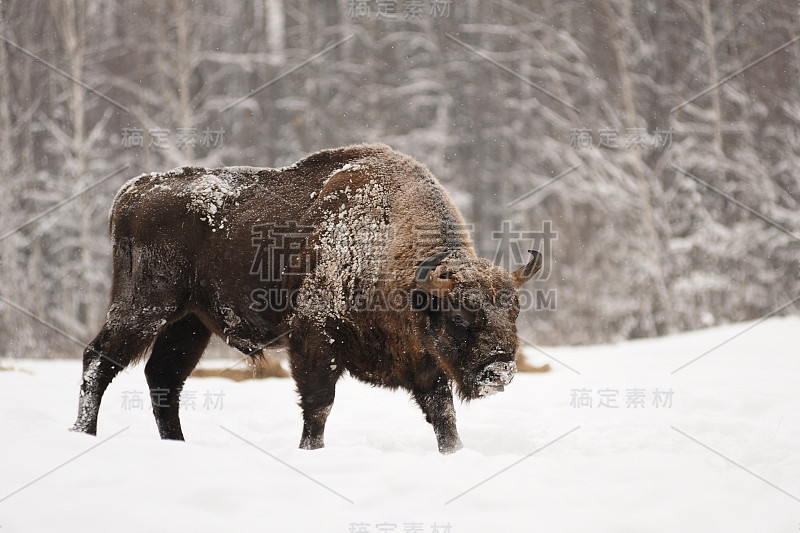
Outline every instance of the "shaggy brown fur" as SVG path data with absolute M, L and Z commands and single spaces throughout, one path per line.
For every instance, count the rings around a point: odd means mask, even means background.
M 113 249 L 113 278 L 110 307 L 104 327 L 84 352 L 84 371 L 76 430 L 95 434 L 101 395 L 119 370 L 140 358 L 150 343 L 154 344 L 145 371 L 153 395 L 153 408 L 161 438 L 183 439 L 177 408 L 180 391 L 213 334 L 251 356 L 278 342 L 286 342 L 305 420 L 301 447 L 311 449 L 323 446 L 324 425 L 334 399 L 335 383 L 345 370 L 367 383 L 409 390 L 434 428 L 441 452 L 450 452 L 462 447 L 455 426 L 451 382 L 462 399 L 473 399 L 497 392 L 513 378 L 519 286 L 539 270 L 542 258 L 535 251 L 530 263 L 513 273 L 475 255 L 462 218 L 439 183 L 421 163 L 377 143 L 322 151 L 284 169 L 229 167 L 214 169 L 185 167 L 161 174 L 144 174 L 126 183 L 115 198 L 109 218 Z

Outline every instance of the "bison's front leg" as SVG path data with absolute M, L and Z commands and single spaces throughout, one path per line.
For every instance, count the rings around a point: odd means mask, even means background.
M 335 385 L 343 370 L 337 363 L 337 359 L 333 350 L 319 350 L 320 343 L 313 344 L 308 342 L 312 336 L 302 337 L 294 333 L 290 341 L 290 360 L 292 372 L 300 398 L 300 403 L 303 413 L 303 427 L 300 448 L 310 450 L 324 448 L 324 431 L 326 422 L 334 401 L 335 393 Z M 312 351 L 312 347 L 316 347 L 316 351 Z
M 303 407 L 303 418 L 304 422 L 300 445 L 300 449 L 312 450 L 319 449 L 324 447 L 324 432 L 326 421 L 332 406 L 332 402 L 325 406 L 311 408 Z
M 464 447 L 457 433 L 455 412 L 451 388 L 446 377 L 442 373 L 432 388 L 422 389 L 416 389 L 412 391 L 415 399 L 426 416 L 426 420 L 432 424 L 437 439 L 439 451 L 445 455 L 459 450 Z
M 329 364 L 324 367 L 328 375 L 321 375 L 317 372 L 311 375 L 307 374 L 299 378 L 295 378 L 300 396 L 300 403 L 303 413 L 303 427 L 300 448 L 310 450 L 324 448 L 324 433 L 325 425 L 333 404 L 335 392 L 335 383 L 341 373 L 329 368 L 335 364 Z

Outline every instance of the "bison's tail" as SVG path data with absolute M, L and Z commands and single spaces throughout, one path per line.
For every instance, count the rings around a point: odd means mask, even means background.
M 130 239 L 126 238 L 114 239 L 112 254 L 112 282 L 111 293 L 112 299 L 122 291 L 131 289 L 133 273 L 133 252 Z M 113 236 L 113 221 L 110 229 Z

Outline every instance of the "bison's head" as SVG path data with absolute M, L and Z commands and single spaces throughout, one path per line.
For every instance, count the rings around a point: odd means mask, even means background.
M 413 292 L 413 305 L 415 310 L 425 314 L 425 334 L 433 355 L 455 383 L 459 394 L 464 400 L 487 396 L 502 391 L 516 373 L 515 356 L 518 344 L 516 321 L 519 311 L 519 288 L 541 269 L 542 255 L 531 250 L 532 258 L 527 264 L 512 273 L 486 259 L 449 257 L 449 251 L 436 254 L 421 262 L 416 273 L 416 288 Z

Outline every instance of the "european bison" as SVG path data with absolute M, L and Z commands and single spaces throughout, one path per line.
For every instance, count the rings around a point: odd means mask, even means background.
M 381 144 L 324 150 L 282 169 L 239 167 L 211 169 L 188 167 L 137 176 L 122 187 L 114 200 L 109 217 L 113 252 L 113 276 L 110 307 L 101 331 L 84 352 L 78 417 L 73 429 L 95 435 L 101 396 L 118 371 L 140 358 L 152 342 L 153 348 L 145 369 L 160 437 L 183 440 L 179 416 L 179 396 L 184 382 L 198 362 L 213 332 L 250 357 L 278 342 L 287 344 L 291 369 L 300 398 L 304 423 L 300 448 L 323 448 L 324 426 L 334 400 L 335 384 L 345 370 L 365 383 L 409 390 L 433 426 L 441 453 L 453 452 L 463 447 L 456 429 L 451 382 L 462 399 L 469 400 L 502 391 L 516 373 L 518 289 L 541 268 L 541 255 L 533 251 L 531 261 L 512 273 L 474 253 L 462 217 L 439 183 L 422 164 Z

